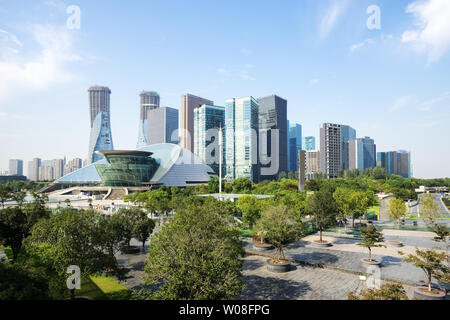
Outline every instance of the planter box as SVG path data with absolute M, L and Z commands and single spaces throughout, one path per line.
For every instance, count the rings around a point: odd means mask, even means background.
M 431 294 L 426 291 L 420 289 L 424 289 L 427 290 L 427 287 L 415 287 L 414 290 L 414 298 L 424 300 L 444 300 L 446 297 L 446 292 L 435 288 L 432 289 L 439 291 L 437 292 L 439 293 Z
M 400 241 L 394 240 L 388 240 L 387 242 L 389 243 L 387 244 L 393 247 L 402 247 L 403 245 L 404 244 Z
M 312 241 L 312 245 L 315 247 L 328 247 L 332 246 L 332 243 L 327 241 L 320 243 L 322 242 Z
M 253 250 L 258 251 L 268 251 L 274 249 L 274 246 L 273 245 L 261 246 L 254 244 L 253 245 Z
M 274 264 L 270 262 L 271 260 L 272 259 L 269 259 L 265 262 L 267 262 L 267 269 L 272 272 L 280 273 L 284 273 L 290 271 L 290 267 L 291 267 L 290 263 L 287 261 L 283 264 Z
M 381 265 L 381 261 L 375 260 L 370 260 L 366 258 L 362 258 L 364 259 L 361 259 L 361 262 L 368 265 L 379 265 L 377 266 Z

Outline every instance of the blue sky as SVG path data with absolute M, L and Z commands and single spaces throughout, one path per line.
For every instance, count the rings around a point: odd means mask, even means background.
M 369 136 L 375 139 L 378 151 L 405 149 L 412 152 L 413 175 L 421 178 L 450 177 L 450 129 L 450 0 L 381 0 L 212 1 L 118 1 L 0 0 L 0 170 L 7 170 L 9 158 L 18 158 L 27 161 L 34 157 L 48 159 L 77 156 L 87 158 L 89 134 L 88 87 L 95 84 L 107 86 L 111 89 L 111 120 L 114 145 L 118 149 L 134 148 L 137 140 L 139 109 L 139 92 L 144 89 L 158 91 L 161 97 L 161 105 L 179 108 L 182 94 L 187 92 L 213 100 L 218 105 L 224 105 L 227 98 L 251 95 L 255 97 L 277 94 L 288 100 L 288 120 L 303 124 L 303 134 L 318 136 L 320 124 L 326 122 L 349 124 L 356 129 L 358 137 Z M 365 10 L 371 5 L 379 5 L 381 16 L 381 30 L 369 30 L 366 23 L 370 15 Z M 80 29 L 67 29 L 66 22 L 70 15 L 65 11 L 69 5 L 77 5 L 81 11 Z

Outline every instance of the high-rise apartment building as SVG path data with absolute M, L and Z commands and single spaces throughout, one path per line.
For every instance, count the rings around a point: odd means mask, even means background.
M 32 181 L 38 181 L 39 179 L 39 168 L 41 165 L 41 159 L 39 158 L 33 158 L 33 160 L 28 162 L 28 169 L 27 178 Z
M 287 100 L 275 95 L 256 99 L 259 106 L 259 149 L 260 155 L 259 159 L 260 163 L 260 180 L 272 180 L 277 179 L 279 172 L 288 172 L 287 145 L 287 137 L 288 133 L 287 120 Z
M 138 137 L 137 148 L 139 148 L 149 144 L 150 138 L 148 134 L 148 111 L 156 109 L 160 107 L 160 97 L 158 93 L 153 91 L 142 91 L 140 94 L 140 117 L 139 122 Z
M 183 148 L 187 149 L 192 152 L 194 151 L 194 109 L 199 107 L 203 105 L 214 105 L 213 101 L 206 99 L 190 94 L 185 94 L 181 96 L 181 100 L 180 119 L 181 117 L 180 126 L 180 134 L 179 132 L 180 146 Z
M 222 150 L 222 172 L 225 173 L 225 150 L 226 140 L 224 136 L 225 120 L 225 107 L 208 105 L 204 105 L 194 109 L 194 154 L 196 155 L 212 168 L 217 175 L 219 175 L 219 157 L 220 155 L 218 143 L 219 135 L 219 129 L 222 128 L 222 135 L 223 139 Z M 215 145 L 210 146 L 214 141 Z
M 303 142 L 302 149 L 306 150 L 307 151 L 311 151 L 316 150 L 315 136 L 308 136 L 303 138 Z
M 226 100 L 225 115 L 225 129 L 226 151 L 226 179 L 231 180 L 242 177 L 248 178 L 254 182 L 258 182 L 260 173 L 258 156 L 259 152 L 258 147 L 259 129 L 258 102 L 252 97 L 245 97 L 243 98 L 234 98 Z
M 291 124 L 290 123 L 289 132 L 289 142 L 288 146 L 289 150 L 288 169 L 288 170 L 292 172 L 296 172 L 298 169 L 298 151 L 302 150 L 302 127 L 300 124 L 295 123 Z
M 316 150 L 312 150 L 314 151 L 306 151 L 306 177 L 309 181 L 310 180 L 314 178 L 316 174 L 320 172 L 320 151 Z
M 340 125 L 341 127 L 341 145 L 342 143 L 341 152 L 341 158 L 342 156 L 341 165 L 341 170 L 349 170 L 349 141 L 357 139 L 356 138 L 356 130 L 351 127 L 347 125 Z
M 39 176 L 38 180 L 41 181 L 50 181 L 54 179 L 53 167 L 51 166 L 46 165 L 44 166 L 40 166 L 39 169 Z
M 10 159 L 9 162 L 9 175 L 23 175 L 23 160 L 15 159 Z
M 349 149 L 349 170 L 355 169 L 364 170 L 364 169 L 376 167 L 376 146 L 374 140 L 369 137 L 365 137 L 363 138 L 359 138 L 355 140 L 350 140 L 348 144 Z
M 82 159 L 80 158 L 75 158 L 71 160 L 66 162 L 64 169 L 64 174 L 66 175 L 72 172 L 76 171 L 81 168 L 82 168 Z
M 173 108 L 167 107 L 160 107 L 152 110 L 147 110 L 147 139 L 146 144 L 150 145 L 154 144 L 165 143 L 171 143 L 178 144 L 178 110 Z
M 377 154 L 377 166 L 380 167 L 385 168 L 388 174 L 392 174 L 399 175 L 403 177 L 408 178 L 412 176 L 411 165 L 411 155 L 409 151 L 399 150 L 401 151 L 379 152 Z
M 89 94 L 90 114 L 90 129 L 91 127 L 88 155 L 88 160 L 89 164 L 104 158 L 102 154 L 95 152 L 102 150 L 113 150 L 113 144 L 111 132 L 110 117 L 110 96 L 111 92 L 108 87 L 94 86 L 88 89 Z
M 337 124 L 325 123 L 320 127 L 320 167 L 321 171 L 325 174 L 327 178 L 337 178 L 339 170 L 341 170 L 342 164 L 342 146 L 341 129 L 341 125 Z
M 51 162 L 51 166 L 53 169 L 53 179 L 58 179 L 64 176 L 64 160 L 62 159 L 53 159 Z

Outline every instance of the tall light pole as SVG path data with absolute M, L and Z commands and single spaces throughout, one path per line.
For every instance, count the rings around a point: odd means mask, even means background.
M 222 134 L 222 129 L 220 126 L 219 131 L 218 143 L 219 145 L 219 200 L 221 200 L 222 184 L 222 147 L 223 143 Z

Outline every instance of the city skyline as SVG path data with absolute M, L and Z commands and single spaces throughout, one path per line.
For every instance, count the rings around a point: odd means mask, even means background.
M 274 2 L 241 4 L 244 12 L 235 12 L 236 3 L 204 5 L 198 13 L 182 2 L 169 6 L 155 2 L 143 3 L 139 6 L 126 6 L 114 3 L 103 4 L 78 1 L 81 12 L 80 30 L 71 30 L 66 27 L 68 3 L 61 1 L 24 1 L 20 4 L 0 2 L 0 84 L 0 144 L 4 150 L 0 156 L 0 169 L 7 170 L 9 158 L 27 161 L 37 157 L 44 159 L 87 157 L 86 143 L 89 139 L 86 88 L 95 83 L 106 85 L 114 92 L 111 102 L 111 117 L 113 141 L 116 149 L 134 149 L 137 138 L 136 123 L 139 105 L 138 89 L 145 88 L 160 92 L 163 104 L 179 110 L 181 95 L 187 92 L 213 100 L 217 105 L 224 105 L 227 98 L 249 96 L 259 97 L 274 93 L 289 100 L 288 119 L 303 126 L 303 136 L 314 136 L 318 141 L 320 124 L 327 122 L 348 124 L 357 130 L 358 137 L 369 136 L 376 140 L 377 150 L 386 151 L 405 149 L 412 153 L 413 176 L 420 178 L 450 177 L 449 159 L 450 151 L 439 146 L 450 137 L 447 125 L 449 119 L 450 81 L 446 71 L 449 67 L 448 34 L 436 34 L 436 43 L 427 43 L 426 35 L 414 24 L 422 17 L 425 28 L 431 28 L 432 19 L 423 13 L 414 0 L 376 1 L 382 12 L 381 30 L 368 30 L 366 9 L 374 1 L 325 1 L 319 4 L 313 1 L 295 2 L 287 1 L 281 6 Z M 232 10 L 238 20 L 247 9 L 256 14 L 240 24 L 241 33 L 233 39 L 226 18 Z M 146 28 L 146 22 L 139 18 L 146 10 L 158 10 L 155 23 L 160 23 L 161 28 Z M 188 27 L 176 19 L 181 13 L 199 19 Z M 259 21 L 270 15 L 280 23 L 276 26 L 265 26 Z M 442 1 L 427 0 L 426 3 L 448 13 L 448 6 L 440 7 Z M 155 41 L 148 45 L 139 41 L 144 31 Z M 104 33 L 117 35 L 114 41 L 103 38 Z M 273 42 L 270 47 L 260 37 L 260 33 Z M 142 48 L 132 53 L 125 44 Z M 191 50 L 203 48 L 221 48 L 225 50 Z M 126 19 L 125 23 L 113 24 L 116 19 Z M 182 51 L 174 50 L 181 45 L 188 49 Z M 144 24 L 137 29 L 134 20 Z M 206 29 L 205 22 L 216 21 Z M 156 51 L 145 50 L 156 44 Z M 146 70 L 153 71 L 150 80 Z M 28 10 L 20 9 L 25 3 Z

